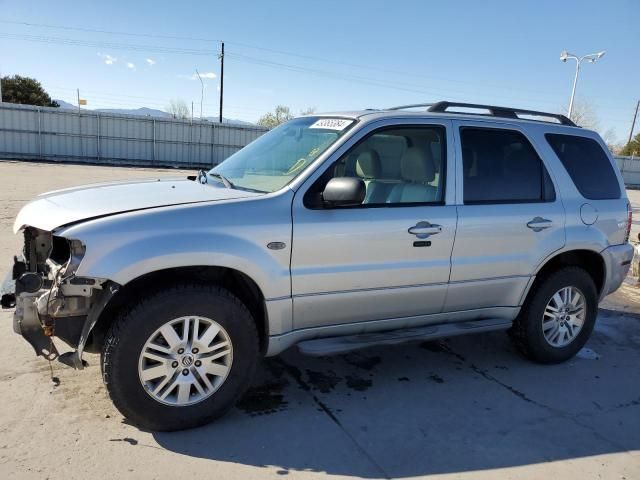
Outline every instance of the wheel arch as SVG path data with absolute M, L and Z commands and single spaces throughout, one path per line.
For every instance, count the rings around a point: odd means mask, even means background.
M 570 266 L 580 267 L 588 273 L 594 282 L 599 297 L 605 284 L 606 276 L 606 267 L 605 262 L 601 254 L 597 251 L 586 249 L 574 249 L 561 252 L 549 258 L 541 264 L 535 273 L 535 277 L 524 293 L 522 300 L 524 302 L 528 296 L 534 285 L 543 281 L 552 273 L 562 268 Z
M 254 318 L 259 335 L 261 353 L 265 353 L 268 345 L 269 323 L 264 294 L 258 285 L 250 276 L 238 270 L 226 267 L 206 266 L 189 266 L 163 269 L 144 274 L 130 281 L 121 287 L 101 312 L 89 336 L 85 350 L 94 353 L 100 353 L 107 332 L 117 314 L 141 296 L 163 289 L 180 282 L 201 283 L 217 285 L 226 289 L 244 303 Z

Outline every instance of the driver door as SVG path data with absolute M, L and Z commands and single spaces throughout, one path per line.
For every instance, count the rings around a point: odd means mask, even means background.
M 311 177 L 297 192 L 293 204 L 293 230 L 291 268 L 294 320 L 294 328 L 298 329 L 364 322 L 361 331 L 399 328 L 429 323 L 429 315 L 440 313 L 443 309 L 450 275 L 451 255 L 456 228 L 456 208 L 454 204 L 454 162 L 448 160 L 448 152 L 454 152 L 449 121 L 426 121 L 407 124 L 403 122 L 367 131 L 347 151 Z M 364 203 L 353 207 L 333 207 L 323 204 L 320 195 L 328 180 L 337 176 L 353 176 L 361 178 L 368 187 Z

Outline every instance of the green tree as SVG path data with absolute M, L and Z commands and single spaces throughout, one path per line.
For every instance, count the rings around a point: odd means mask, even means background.
M 264 115 L 257 121 L 257 125 L 266 127 L 271 129 L 285 122 L 294 118 L 295 116 L 291 111 L 289 107 L 282 105 L 278 105 L 274 112 L 269 112 Z M 316 112 L 316 107 L 309 107 L 300 111 L 300 116 L 312 114 Z
M 629 156 L 633 155 L 636 156 L 640 156 L 640 132 L 629 142 L 624 146 L 620 152 L 620 155 Z
M 2 102 L 21 104 L 51 107 L 59 107 L 58 103 L 51 99 L 50 95 L 46 92 L 40 83 L 35 79 L 18 75 L 2 77 Z
M 277 105 L 274 112 L 269 112 L 264 115 L 258 120 L 257 125 L 269 128 L 273 128 L 295 117 L 291 112 L 289 107 L 281 105 Z

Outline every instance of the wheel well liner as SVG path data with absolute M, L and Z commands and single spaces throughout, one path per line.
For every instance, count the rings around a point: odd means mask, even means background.
M 158 291 L 180 282 L 215 284 L 226 289 L 244 303 L 254 318 L 259 335 L 261 353 L 265 353 L 268 345 L 268 319 L 263 293 L 255 282 L 247 275 L 237 270 L 223 267 L 200 266 L 172 268 L 156 271 L 141 276 L 122 286 L 100 315 L 89 337 L 85 351 L 96 353 L 100 353 L 107 332 L 116 315 L 133 301 L 152 292 Z

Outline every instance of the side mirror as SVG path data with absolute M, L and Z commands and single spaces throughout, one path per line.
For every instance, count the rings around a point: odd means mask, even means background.
M 322 198 L 325 204 L 336 207 L 361 205 L 364 200 L 366 193 L 366 186 L 363 180 L 359 178 L 347 177 L 337 177 L 329 180 L 322 194 Z

